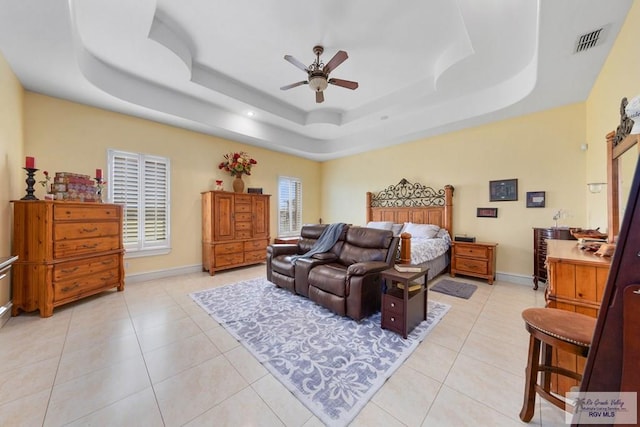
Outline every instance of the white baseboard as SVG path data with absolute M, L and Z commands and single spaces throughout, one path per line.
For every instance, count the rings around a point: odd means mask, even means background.
M 0 329 L 4 326 L 11 316 L 11 314 L 12 302 L 10 301 L 4 305 L 0 307 Z
M 529 286 L 533 288 L 533 275 L 529 276 L 518 274 L 508 273 L 504 273 L 496 272 L 496 280 L 509 282 L 516 284 Z
M 125 274 L 125 282 L 126 284 L 142 282 L 147 281 L 193 273 L 202 272 L 202 264 L 197 264 L 199 265 L 187 266 L 150 272 L 130 274 Z

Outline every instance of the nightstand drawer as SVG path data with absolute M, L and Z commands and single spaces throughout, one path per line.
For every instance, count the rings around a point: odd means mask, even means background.
M 461 256 L 465 256 L 486 259 L 488 258 L 488 249 L 483 246 L 475 246 L 461 245 L 457 244 L 455 249 L 456 255 Z
M 392 313 L 398 317 L 403 317 L 404 313 L 404 300 L 392 296 L 384 293 L 383 298 L 383 311 L 385 312 Z
M 465 272 L 470 273 L 487 274 L 488 270 L 488 262 L 485 260 L 457 257 L 455 261 L 455 269 L 464 274 Z

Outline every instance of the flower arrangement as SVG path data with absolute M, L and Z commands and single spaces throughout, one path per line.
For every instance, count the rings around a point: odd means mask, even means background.
M 51 179 L 51 178 L 49 175 L 48 171 L 45 170 L 44 172 L 43 170 L 44 180 L 39 181 L 39 182 L 43 187 L 47 188 L 47 192 L 48 190 L 48 184 Z
M 223 169 L 231 174 L 231 176 L 251 175 L 251 168 L 258 163 L 257 161 L 249 156 L 246 152 L 238 152 L 234 153 L 231 153 L 223 155 L 225 160 L 218 165 L 219 169 Z

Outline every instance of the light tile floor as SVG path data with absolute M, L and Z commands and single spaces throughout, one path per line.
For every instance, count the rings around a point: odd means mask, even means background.
M 125 292 L 109 292 L 55 309 L 52 317 L 44 319 L 33 313 L 11 318 L 0 331 L 0 426 L 183 426 L 322 426 L 319 421 L 233 338 L 189 298 L 189 293 L 264 275 L 264 265 L 218 273 L 212 277 L 205 272 L 127 285 Z M 352 426 L 523 426 L 518 417 L 522 402 L 528 338 L 520 315 L 523 308 L 544 305 L 543 290 L 533 291 L 531 287 L 498 281 L 492 287 L 485 282 L 468 278 L 455 278 L 478 284 L 478 289 L 469 301 L 429 291 L 429 298 L 450 304 L 452 308 L 409 358 L 375 395 L 353 422 Z M 564 426 L 564 412 L 538 398 L 536 413 L 530 425 L 547 426 Z

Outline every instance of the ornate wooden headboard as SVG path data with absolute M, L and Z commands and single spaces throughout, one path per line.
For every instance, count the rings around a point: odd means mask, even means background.
M 449 234 L 453 239 L 453 200 L 454 186 L 446 185 L 441 189 L 437 190 L 417 183 L 411 183 L 403 178 L 398 184 L 392 185 L 377 193 L 366 192 L 366 221 L 391 221 L 395 223 L 403 223 L 408 222 L 437 225 L 448 230 Z

